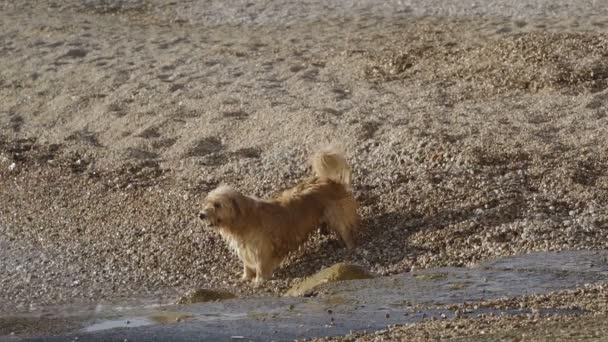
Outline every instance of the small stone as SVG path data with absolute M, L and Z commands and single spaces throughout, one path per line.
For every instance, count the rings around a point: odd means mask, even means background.
M 169 324 L 177 322 L 180 322 L 186 319 L 192 318 L 192 316 L 188 314 L 184 313 L 178 312 L 163 311 L 163 312 L 150 316 L 149 318 L 155 322 L 161 324 Z
M 464 315 L 461 314 L 463 314 L 462 310 L 458 310 L 454 311 L 454 318 L 460 318 Z
M 231 299 L 236 297 L 235 295 L 229 292 L 221 290 L 197 289 L 190 291 L 176 301 L 176 304 L 191 304 L 210 301 L 219 300 Z

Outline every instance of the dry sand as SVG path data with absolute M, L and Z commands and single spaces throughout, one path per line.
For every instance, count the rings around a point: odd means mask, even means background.
M 0 311 L 27 310 L 40 305 L 150 297 L 169 297 L 192 287 L 219 287 L 242 294 L 278 294 L 298 279 L 339 261 L 356 262 L 382 275 L 440 265 L 467 265 L 485 258 L 534 251 L 602 248 L 608 247 L 608 12 L 596 2 L 539 2 L 527 9 L 493 6 L 433 5 L 387 3 L 379 7 L 367 2 L 253 3 L 138 1 L 24 1 L 0 1 L 0 259 Z M 264 196 L 290 185 L 308 173 L 306 158 L 317 145 L 334 140 L 344 145 L 355 172 L 355 187 L 366 229 L 359 248 L 347 252 L 333 237 L 317 236 L 282 265 L 271 282 L 259 290 L 239 280 L 240 265 L 218 236 L 196 221 L 197 202 L 215 185 L 226 182 L 250 194 Z

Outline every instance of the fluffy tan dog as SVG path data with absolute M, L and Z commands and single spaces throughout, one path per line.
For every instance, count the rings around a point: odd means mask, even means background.
M 271 277 L 274 270 L 290 251 L 297 249 L 321 223 L 325 224 L 339 236 L 349 249 L 354 247 L 356 232 L 359 226 L 358 205 L 350 190 L 351 170 L 342 154 L 333 148 L 327 148 L 316 153 L 311 160 L 314 176 L 303 181 L 294 187 L 281 193 L 273 199 L 264 200 L 242 194 L 229 186 L 221 186 L 209 193 L 205 199 L 199 217 L 215 228 L 234 250 L 244 265 L 243 279 L 254 279 L 257 285 Z

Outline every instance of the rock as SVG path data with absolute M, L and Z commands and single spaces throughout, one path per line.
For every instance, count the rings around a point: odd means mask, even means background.
M 287 296 L 300 296 L 325 283 L 345 280 L 368 279 L 375 277 L 361 266 L 343 263 L 339 263 L 327 268 L 326 268 L 296 284 L 289 289 L 284 295 Z
M 221 290 L 200 289 L 196 289 L 188 292 L 176 301 L 176 304 L 191 304 L 212 301 L 219 300 L 223 300 L 227 299 L 236 298 L 236 296 L 229 292 Z

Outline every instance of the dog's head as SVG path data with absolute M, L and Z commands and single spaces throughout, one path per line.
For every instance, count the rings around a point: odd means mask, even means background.
M 202 208 L 199 214 L 200 219 L 208 222 L 212 227 L 229 226 L 237 219 L 240 214 L 240 209 L 239 202 L 241 201 L 242 195 L 235 190 L 227 186 L 221 186 L 210 192 L 203 201 Z

